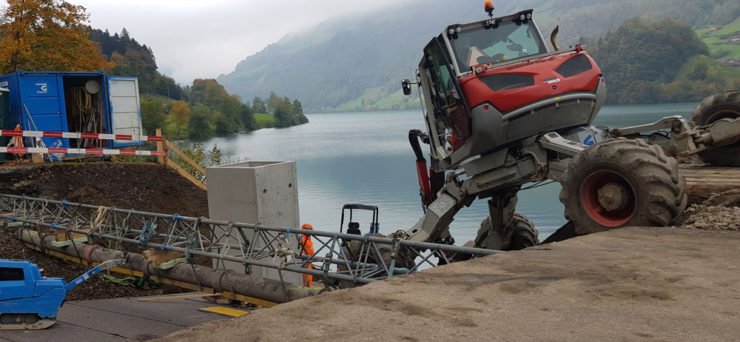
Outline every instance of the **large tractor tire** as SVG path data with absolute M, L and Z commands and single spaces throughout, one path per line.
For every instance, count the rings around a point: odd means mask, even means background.
M 691 113 L 690 120 L 701 126 L 708 125 L 738 118 L 740 118 L 740 91 L 734 90 L 713 95 L 704 99 Z M 708 149 L 699 153 L 702 160 L 706 163 L 719 166 L 740 166 L 740 140 L 733 143 L 720 147 Z
M 492 225 L 490 215 L 482 221 L 476 241 L 478 242 L 475 247 L 502 250 L 518 250 L 533 246 L 538 244 L 538 233 L 533 224 L 526 216 L 516 213 L 514 213 L 513 217 L 502 233 L 494 233 L 498 236 L 488 236 L 492 231 Z
M 666 156 L 660 147 L 648 144 L 642 140 L 620 138 L 591 146 L 574 157 L 567 169 L 560 198 L 565 207 L 565 217 L 574 223 L 575 232 L 580 235 L 628 226 L 666 226 L 672 224 L 680 215 L 686 207 L 685 181 L 679 174 L 676 160 Z

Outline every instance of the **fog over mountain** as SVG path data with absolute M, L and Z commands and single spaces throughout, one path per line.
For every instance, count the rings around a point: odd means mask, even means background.
M 218 81 L 229 91 L 250 102 L 255 96 L 266 98 L 272 90 L 301 101 L 306 112 L 333 110 L 365 110 L 417 107 L 418 99 L 401 96 L 400 81 L 405 78 L 413 79 L 415 70 L 421 57 L 421 51 L 430 39 L 440 33 L 447 25 L 485 19 L 482 0 L 427 0 L 400 3 L 394 7 L 361 15 L 325 22 L 306 32 L 290 35 L 240 62 L 233 72 L 218 77 Z M 740 15 L 740 4 L 733 0 L 520 0 L 516 1 L 495 1 L 495 15 L 499 16 L 534 7 L 534 16 L 543 35 L 547 37 L 556 24 L 560 26 L 559 40 L 562 48 L 571 45 L 581 37 L 596 40 L 628 18 L 639 16 L 659 19 L 667 16 L 679 19 L 695 27 L 730 23 Z

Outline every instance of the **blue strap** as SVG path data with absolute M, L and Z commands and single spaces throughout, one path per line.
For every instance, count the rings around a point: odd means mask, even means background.
M 291 229 L 293 229 L 289 226 L 288 228 L 287 226 L 286 239 L 289 238 L 289 237 L 291 233 Z

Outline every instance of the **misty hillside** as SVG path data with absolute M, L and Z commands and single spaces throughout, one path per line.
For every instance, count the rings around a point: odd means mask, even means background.
M 325 22 L 308 32 L 289 36 L 240 62 L 232 73 L 220 76 L 218 80 L 229 91 L 248 101 L 257 96 L 266 98 L 272 90 L 301 100 L 306 111 L 409 108 L 418 105 L 418 100 L 400 94 L 400 80 L 407 78 L 412 79 L 424 45 L 447 25 L 485 19 L 482 0 L 425 0 L 400 4 L 393 8 L 349 18 Z M 652 18 L 674 17 L 696 27 L 730 23 L 740 15 L 740 5 L 734 0 L 533 0 L 506 1 L 494 1 L 497 17 L 528 8 L 535 8 L 535 18 L 544 36 L 549 34 L 556 24 L 560 25 L 559 40 L 562 46 L 568 46 L 582 37 L 593 40 L 600 38 L 627 19 L 636 16 Z

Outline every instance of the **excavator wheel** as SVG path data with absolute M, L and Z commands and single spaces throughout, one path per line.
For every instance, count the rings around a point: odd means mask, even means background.
M 344 255 L 350 260 L 356 262 L 364 262 L 368 264 L 376 264 L 382 268 L 382 265 L 390 266 L 391 261 L 392 247 L 390 244 L 385 244 L 375 243 L 376 248 L 368 248 L 368 243 L 358 240 L 354 240 L 349 242 L 343 250 Z M 402 268 L 413 269 L 415 266 L 414 260 L 415 256 L 409 251 L 405 249 L 400 249 L 395 259 L 394 268 Z M 348 281 L 339 281 L 339 288 L 355 287 L 356 285 Z M 388 275 L 386 271 L 379 268 L 373 276 L 383 276 Z M 338 269 L 339 272 L 348 270 L 346 265 L 339 264 Z M 374 236 L 384 238 L 388 238 L 388 236 L 381 234 L 368 234 L 365 236 Z
M 509 246 L 509 250 L 518 250 L 533 246 L 538 244 L 538 231 L 534 228 L 534 224 L 526 216 L 514 213 L 514 218 L 512 223 L 514 228 L 512 234 L 511 242 Z
M 666 156 L 660 147 L 648 144 L 641 139 L 625 139 L 621 138 L 597 144 L 586 149 L 573 158 L 566 171 L 560 198 L 565 207 L 565 217 L 574 223 L 576 233 L 580 235 L 628 226 L 666 226 L 672 224 L 686 208 L 685 180 L 680 177 L 675 159 Z
M 538 244 L 538 233 L 533 224 L 527 217 L 518 213 L 514 213 L 513 217 L 506 227 L 505 232 L 501 233 L 496 237 L 489 237 L 485 235 L 492 233 L 491 220 L 490 215 L 482 221 L 478 236 L 475 240 L 479 242 L 476 247 L 482 248 L 504 250 L 520 250 Z
M 690 120 L 701 126 L 708 125 L 738 118 L 740 118 L 740 91 L 735 90 L 733 91 L 728 91 L 710 96 L 704 99 L 691 113 Z M 702 160 L 706 163 L 719 166 L 740 166 L 740 140 L 728 145 L 708 149 L 699 153 Z

